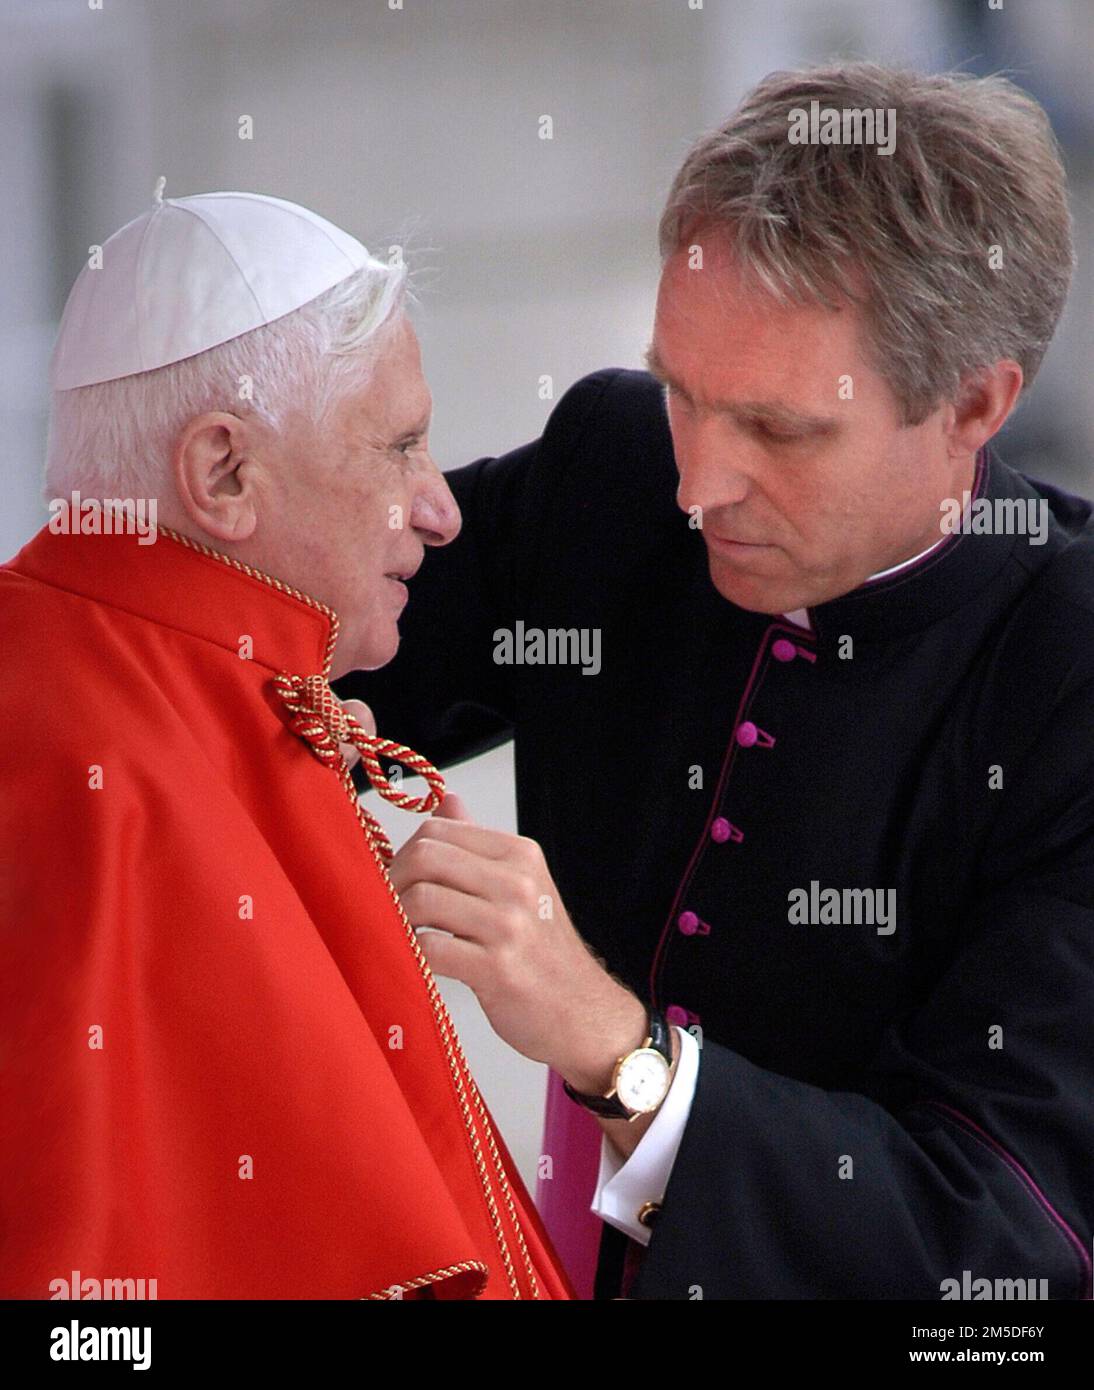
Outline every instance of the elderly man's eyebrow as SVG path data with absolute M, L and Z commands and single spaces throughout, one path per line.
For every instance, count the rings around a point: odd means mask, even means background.
M 431 420 L 431 410 L 422 415 L 414 425 L 391 441 L 395 445 L 407 442 L 418 438 L 427 433 Z
M 644 351 L 643 358 L 647 371 L 663 384 L 670 384 L 680 391 L 678 384 L 673 382 L 658 355 L 654 345 L 650 343 Z
M 782 405 L 765 402 L 726 402 L 716 401 L 713 408 L 731 415 L 737 420 L 767 425 L 789 432 L 831 434 L 838 428 L 839 421 L 835 417 L 816 416 Z M 647 370 L 663 385 L 670 387 L 687 401 L 692 402 L 691 396 L 660 359 L 652 343 L 645 351 L 644 359 Z

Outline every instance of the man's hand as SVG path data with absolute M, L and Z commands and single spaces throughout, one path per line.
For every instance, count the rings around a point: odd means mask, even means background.
M 420 944 L 434 974 L 463 980 L 475 993 L 496 1033 L 523 1055 L 550 1065 L 579 1092 L 604 1093 L 609 1087 L 616 1058 L 641 1045 L 646 1035 L 647 1013 L 640 1000 L 607 972 L 573 928 L 536 840 L 474 825 L 459 798 L 449 794 L 435 813 L 396 854 L 388 871 L 413 927 L 436 929 L 420 935 Z

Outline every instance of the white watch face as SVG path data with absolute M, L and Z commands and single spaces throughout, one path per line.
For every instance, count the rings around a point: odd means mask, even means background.
M 620 1066 L 616 1081 L 616 1093 L 621 1102 L 632 1111 L 646 1114 L 660 1105 L 668 1091 L 670 1078 L 670 1066 L 662 1054 L 651 1048 L 644 1048 L 631 1053 Z

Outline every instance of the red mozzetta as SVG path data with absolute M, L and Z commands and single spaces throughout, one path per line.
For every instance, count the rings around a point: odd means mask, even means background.
M 467 1067 L 449 1017 L 385 870 L 380 845 L 351 795 L 341 762 L 325 764 L 282 692 L 325 688 L 338 622 L 328 608 L 270 579 L 164 531 L 151 546 L 130 535 L 60 535 L 44 529 L 0 573 L 0 727 L 4 741 L 0 1114 L 0 1295 L 48 1299 L 51 1284 L 76 1269 L 93 1279 L 156 1279 L 159 1298 L 572 1298 L 572 1291 Z

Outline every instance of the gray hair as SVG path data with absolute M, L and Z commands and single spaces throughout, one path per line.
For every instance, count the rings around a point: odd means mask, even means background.
M 772 73 L 748 93 L 730 119 L 695 142 L 672 184 L 658 230 L 663 263 L 703 226 L 726 231 L 743 270 L 780 302 L 858 303 L 863 310 L 869 356 L 899 401 L 904 424 L 919 424 L 940 402 L 956 397 L 963 377 L 1006 357 L 1017 361 L 1031 384 L 1063 310 L 1074 262 L 1064 169 L 1046 114 L 1035 100 L 1002 76 L 928 75 L 856 62 Z M 896 144 L 888 156 L 864 144 L 790 143 L 790 111 L 808 109 L 812 101 L 840 111 L 895 110 Z
M 390 265 L 370 257 L 365 265 L 305 306 L 204 352 L 154 370 L 53 393 L 46 456 L 44 492 L 47 500 L 78 489 L 91 496 L 157 496 L 167 485 L 170 450 L 178 431 L 192 417 L 214 409 L 257 418 L 278 429 L 291 411 L 302 411 L 319 428 L 348 389 L 365 385 L 409 294 L 405 264 Z M 243 388 L 251 383 L 251 399 Z

